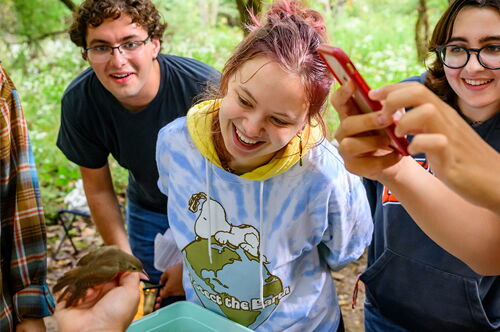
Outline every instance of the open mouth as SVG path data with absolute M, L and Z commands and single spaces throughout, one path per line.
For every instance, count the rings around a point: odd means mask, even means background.
M 234 135 L 237 140 L 238 143 L 245 147 L 252 148 L 260 145 L 263 144 L 263 141 L 260 141 L 254 140 L 246 136 L 234 126 L 234 124 L 233 123 L 234 131 L 235 135 Z
M 132 75 L 132 73 L 124 73 L 120 74 L 111 74 L 110 76 L 116 79 L 123 79 L 128 77 Z
M 469 85 L 476 86 L 480 86 L 485 85 L 493 81 L 493 79 L 485 80 L 477 80 L 463 79 L 464 82 Z

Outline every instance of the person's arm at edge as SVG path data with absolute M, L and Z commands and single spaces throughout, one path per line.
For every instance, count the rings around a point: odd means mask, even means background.
M 425 170 L 412 159 L 408 157 L 402 159 L 395 153 L 391 153 L 384 156 L 374 155 L 378 150 L 387 147 L 388 141 L 384 135 L 359 136 L 360 133 L 367 133 L 373 130 L 385 127 L 387 123 L 380 122 L 380 114 L 374 113 L 353 116 L 352 109 L 349 105 L 349 98 L 353 90 L 353 86 L 349 85 L 336 91 L 332 97 L 332 103 L 339 114 L 341 123 L 336 135 L 339 142 L 339 148 L 347 168 L 350 172 L 377 180 L 387 185 L 405 207 L 422 229 L 427 234 L 446 250 L 459 258 L 480 274 L 497 274 L 500 269 L 498 237 L 500 233 L 500 220 L 492 212 L 475 205 L 462 198 Z
M 107 163 L 105 166 L 95 169 L 80 167 L 80 170 L 86 196 L 93 220 L 106 245 L 110 245 L 114 244 L 126 252 L 132 253 L 130 245 L 128 241 L 120 208 L 113 185 L 111 174 Z
M 403 159 L 399 164 L 400 170 L 394 178 L 382 178 L 378 180 L 391 190 L 422 230 L 431 238 L 443 248 L 463 261 L 479 274 L 488 275 L 497 275 L 500 271 L 500 244 L 500 218 L 489 210 L 473 204 L 463 198 L 451 190 L 443 183 L 428 172 L 416 162 L 408 157 Z

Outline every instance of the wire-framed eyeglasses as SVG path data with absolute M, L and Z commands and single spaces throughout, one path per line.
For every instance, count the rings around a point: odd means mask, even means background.
M 140 52 L 145 44 L 152 38 L 149 35 L 146 39 L 137 41 L 129 41 L 125 43 L 121 44 L 117 46 L 97 46 L 83 49 L 89 61 L 96 63 L 103 63 L 109 61 L 113 56 L 114 50 L 117 49 L 120 54 L 124 56 L 129 58 L 134 56 Z
M 451 44 L 436 48 L 436 52 L 438 57 L 443 65 L 452 69 L 457 69 L 465 67 L 470 60 L 471 52 L 475 52 L 479 63 L 485 68 L 492 70 L 500 69 L 500 45 L 494 44 L 488 45 L 481 48 L 466 48 L 462 46 Z

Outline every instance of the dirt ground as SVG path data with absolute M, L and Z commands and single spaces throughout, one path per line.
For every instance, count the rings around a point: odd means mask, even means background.
M 70 242 L 66 239 L 63 243 L 56 259 L 53 256 L 60 242 L 63 233 L 62 226 L 56 225 L 47 227 L 48 243 L 48 282 L 51 287 L 55 284 L 56 280 L 60 277 L 68 270 L 75 265 L 78 259 L 85 254 L 88 249 L 93 248 L 102 244 L 102 240 L 96 232 L 94 226 L 89 220 L 81 219 L 76 219 L 73 223 L 73 240 L 79 250 L 79 254 L 75 254 Z M 338 297 L 342 312 L 346 330 L 350 332 L 364 332 L 363 317 L 364 287 L 360 282 L 356 308 L 352 310 L 351 305 L 354 286 L 357 275 L 364 270 L 366 263 L 366 253 L 361 259 L 348 265 L 339 272 L 333 272 L 332 275 L 336 284 Z M 58 332 L 57 327 L 52 317 L 47 317 L 45 321 L 47 328 L 47 332 Z

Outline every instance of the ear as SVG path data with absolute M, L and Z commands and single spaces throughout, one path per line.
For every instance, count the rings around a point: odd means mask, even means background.
M 161 44 L 159 39 L 155 37 L 154 36 L 151 40 L 151 41 L 153 48 L 152 52 L 154 60 L 155 59 L 158 57 L 160 50 L 160 44 Z
M 81 53 L 82 58 L 86 61 L 88 61 L 87 56 L 87 54 L 83 49 Z

